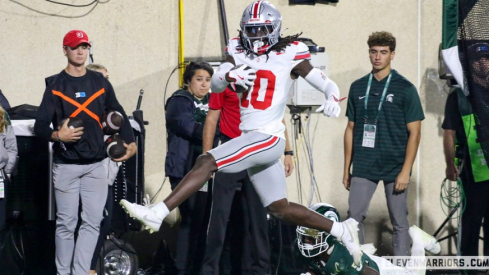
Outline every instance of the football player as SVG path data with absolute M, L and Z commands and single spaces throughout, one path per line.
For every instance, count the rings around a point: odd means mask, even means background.
M 286 183 L 282 165 L 279 160 L 284 151 L 285 141 L 284 131 L 286 126 L 281 122 L 284 116 L 287 95 L 295 78 L 302 77 L 315 88 L 325 94 L 325 100 L 317 111 L 322 111 L 327 117 L 338 117 L 340 112 L 339 99 L 339 90 L 336 84 L 311 65 L 309 49 L 304 43 L 296 41 L 298 35 L 284 37 L 280 35 L 282 18 L 278 10 L 269 1 L 255 1 L 244 10 L 241 20 L 239 37 L 231 39 L 227 47 L 226 60 L 217 70 L 211 80 L 211 90 L 217 93 L 222 92 L 229 84 L 234 91 L 242 91 L 240 103 L 241 121 L 240 128 L 242 135 L 200 156 L 193 168 L 173 191 L 164 201 L 153 206 L 147 207 L 121 200 L 121 204 L 132 217 L 141 221 L 145 228 L 151 231 L 157 231 L 167 214 L 188 197 L 201 188 L 214 171 L 234 173 L 247 169 L 254 186 L 262 202 L 273 216 L 293 224 L 298 224 L 328 232 L 342 241 L 353 256 L 355 262 L 359 264 L 362 253 L 358 241 L 358 223 L 352 219 L 341 222 L 334 222 L 299 204 L 289 202 L 286 197 Z
M 354 263 L 352 257 L 347 250 L 343 243 L 324 231 L 317 230 L 301 226 L 298 226 L 296 230 L 297 236 L 297 247 L 302 255 L 308 270 L 304 275 L 341 274 L 346 274 L 353 275 L 357 274 L 368 275 L 373 274 L 400 275 L 404 274 L 409 275 L 420 275 L 426 273 L 426 268 L 422 266 L 416 266 L 411 269 L 404 268 L 394 265 L 386 259 L 373 255 L 375 251 L 375 247 L 371 244 L 362 245 L 363 254 L 359 265 Z M 440 245 L 436 239 L 413 224 L 409 230 L 412 241 L 411 256 L 415 256 L 418 262 L 422 262 L 421 258 L 425 256 L 425 250 L 435 254 L 440 253 Z M 339 221 L 340 217 L 339 213 L 332 205 L 325 203 L 318 203 L 311 206 L 310 209 L 325 217 L 334 221 Z

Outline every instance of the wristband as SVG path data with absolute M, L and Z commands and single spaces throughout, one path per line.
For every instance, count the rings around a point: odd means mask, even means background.
M 284 154 L 286 157 L 288 155 L 293 156 L 294 155 L 293 151 L 285 151 Z

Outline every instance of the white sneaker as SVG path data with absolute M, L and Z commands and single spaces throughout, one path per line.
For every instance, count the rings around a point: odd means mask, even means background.
M 433 254 L 437 254 L 441 252 L 441 247 L 439 243 L 436 239 L 436 238 L 421 229 L 415 225 L 414 225 L 409 228 L 409 233 L 412 239 L 413 243 L 416 242 L 420 242 L 424 245 L 425 250 Z
M 141 222 L 144 227 L 144 229 L 150 231 L 150 233 L 157 232 L 162 224 L 163 220 L 158 218 L 156 214 L 151 207 L 139 205 L 135 203 L 131 203 L 124 199 L 120 200 L 120 204 L 123 208 L 129 215 L 131 217 Z
M 345 246 L 353 258 L 355 265 L 360 266 L 361 264 L 361 258 L 363 254 L 359 243 L 358 232 L 358 222 L 353 219 L 354 218 L 350 218 L 340 223 L 342 224 L 343 230 L 343 234 L 341 237 L 341 241 Z

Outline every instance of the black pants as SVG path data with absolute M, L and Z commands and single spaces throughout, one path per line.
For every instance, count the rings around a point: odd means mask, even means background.
M 175 264 L 179 274 L 189 274 L 193 275 L 199 273 L 201 267 L 205 249 L 206 224 L 208 223 L 209 215 L 209 210 L 207 201 L 208 193 L 198 191 L 178 206 L 182 217 L 180 224 L 178 233 Z M 174 178 L 170 177 L 170 181 L 173 191 L 180 182 L 182 178 Z
M 113 205 L 113 188 L 110 184 L 109 186 L 106 204 L 104 209 L 105 213 L 104 212 L 104 217 L 101 223 L 99 239 L 98 239 L 92 259 L 90 267 L 90 270 L 96 270 L 96 264 L 99 259 L 101 250 L 108 235 L 110 234 Z M 103 265 L 103 261 L 101 264 Z
M 461 245 L 460 250 L 462 256 L 478 256 L 479 246 L 479 237 L 483 219 L 484 219 L 483 230 L 484 240 L 483 245 L 484 243 L 483 252 L 484 256 L 489 256 L 489 183 L 476 183 L 469 181 L 466 177 L 462 177 L 463 186 L 466 198 L 466 208 L 462 215 L 461 238 Z
M 5 230 L 6 218 L 6 198 L 0 198 L 0 232 L 2 232 Z M 2 240 L 1 233 L 0 236 L 0 243 Z M 5 192 L 6 194 L 6 189 Z
M 207 244 L 202 271 L 202 274 L 219 274 L 219 263 L 225 240 L 227 227 L 234 234 L 230 234 L 232 247 L 231 252 L 231 266 L 233 270 L 232 274 L 270 274 L 270 250 L 268 238 L 268 231 L 267 212 L 257 194 L 248 176 L 247 170 L 237 173 L 216 173 L 213 184 L 212 193 L 212 204 L 206 244 Z M 222 143 L 230 139 L 221 135 Z M 233 204 L 233 200 L 239 200 L 238 203 Z M 238 209 L 242 209 L 242 211 L 234 211 Z M 237 191 L 241 188 L 241 192 Z
M 6 230 L 5 225 L 6 227 L 7 210 L 6 212 L 7 204 L 7 186 L 10 182 L 8 178 L 5 177 L 4 182 L 4 198 L 0 198 L 0 246 L 2 245 L 4 240 L 2 239 L 4 234 L 5 234 L 4 230 Z M 4 171 L 0 171 L 4 176 L 6 174 L 2 172 Z

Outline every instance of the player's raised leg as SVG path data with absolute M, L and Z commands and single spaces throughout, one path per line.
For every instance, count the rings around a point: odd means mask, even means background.
M 182 180 L 178 185 L 163 202 L 150 206 L 139 205 L 135 203 L 131 203 L 123 199 L 120 203 L 123 208 L 132 218 L 136 219 L 142 223 L 146 230 L 148 230 L 152 233 L 158 231 L 163 221 L 168 214 L 185 200 L 200 189 L 209 179 L 212 173 L 217 170 L 217 166 L 213 156 L 209 154 L 205 154 L 198 157 L 195 165 L 192 169 Z
M 279 160 L 268 166 L 260 166 L 249 168 L 248 172 L 255 188 L 263 203 L 274 217 L 290 223 L 320 230 L 328 232 L 343 242 L 354 259 L 354 262 L 359 265 L 361 260 L 362 253 L 358 240 L 358 223 L 352 219 L 342 222 L 334 222 L 302 205 L 297 203 L 289 202 L 286 198 L 286 186 L 285 175 L 281 164 Z
M 252 132 L 242 135 L 198 157 L 196 163 L 192 169 L 182 180 L 164 201 L 148 208 L 122 199 L 120 203 L 129 215 L 138 220 L 151 232 L 158 231 L 161 224 L 167 215 L 191 195 L 199 190 L 209 179 L 212 173 L 218 170 L 229 173 L 239 172 L 245 170 L 249 167 L 256 166 L 260 167 L 269 166 L 273 163 L 277 163 L 284 150 L 285 145 L 285 141 L 277 137 L 265 134 Z M 281 168 L 280 172 L 283 178 L 283 197 L 285 197 L 285 178 L 283 168 Z M 268 184 L 265 180 L 262 184 Z

